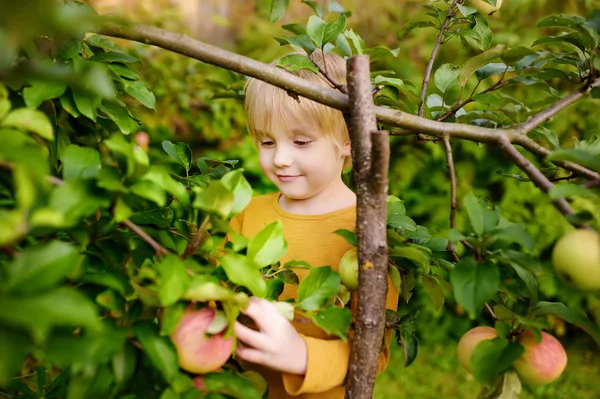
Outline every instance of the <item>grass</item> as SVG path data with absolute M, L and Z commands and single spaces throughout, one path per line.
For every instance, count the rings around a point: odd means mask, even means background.
M 395 399 L 405 397 L 423 399 L 476 399 L 481 387 L 477 381 L 460 366 L 455 355 L 456 343 L 430 343 L 426 345 L 420 345 L 418 357 L 412 365 L 407 368 L 403 366 L 401 347 L 393 347 L 391 360 L 387 368 L 378 378 L 375 390 L 375 399 Z M 600 399 L 600 353 L 593 343 L 587 342 L 567 347 L 568 365 L 560 379 L 549 385 L 534 388 L 524 387 L 519 399 Z

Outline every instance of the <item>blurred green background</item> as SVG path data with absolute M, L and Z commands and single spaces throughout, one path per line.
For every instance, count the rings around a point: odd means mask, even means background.
M 254 146 L 246 133 L 242 99 L 243 77 L 166 51 L 134 43 L 118 42 L 145 63 L 139 70 L 157 97 L 156 112 L 141 108 L 134 111 L 151 137 L 151 145 L 159 148 L 162 140 L 184 141 L 192 147 L 194 154 L 222 159 L 238 159 L 257 194 L 275 190 L 260 172 Z M 188 34 L 264 62 L 291 51 L 272 38 L 288 34 L 281 26 L 292 23 L 305 23 L 312 10 L 300 1 L 292 0 L 286 17 L 274 24 L 267 22 L 270 0 L 142 1 L 97 1 L 89 1 L 100 13 L 117 13 L 137 21 Z M 455 356 L 456 343 L 462 334 L 474 325 L 492 323 L 483 314 L 479 320 L 471 321 L 455 303 L 447 302 L 444 310 L 436 313 L 426 295 L 417 292 L 409 307 L 421 310 L 417 320 L 421 347 L 417 361 L 407 369 L 402 366 L 402 350 L 396 348 L 388 368 L 378 379 L 376 399 L 394 398 L 406 395 L 421 398 L 475 398 L 479 389 L 477 382 L 460 367 Z M 453 145 L 458 181 L 458 199 L 470 191 L 500 207 L 502 214 L 513 222 L 524 222 L 535 239 L 535 253 L 540 255 L 544 269 L 549 269 L 550 245 L 569 228 L 545 196 L 529 182 L 503 176 L 521 173 L 498 149 L 469 142 L 454 141 Z M 419 29 L 398 41 L 396 32 L 408 21 L 427 19 L 422 0 L 349 0 L 338 2 L 352 13 L 348 24 L 364 38 L 368 46 L 384 45 L 390 48 L 401 48 L 398 58 L 376 67 L 381 70 L 393 70 L 401 78 L 419 87 L 437 35 L 433 29 Z M 436 144 L 404 137 L 392 139 L 392 159 L 390 173 L 390 191 L 405 201 L 408 212 L 415 221 L 443 235 L 449 230 L 449 185 L 443 148 Z M 547 387 L 525 389 L 522 398 L 600 398 L 600 385 L 596 380 L 600 373 L 600 351 L 583 332 L 558 320 L 550 320 L 554 332 L 565 345 L 569 354 L 569 366 L 559 381 Z M 495 44 L 528 46 L 548 31 L 536 26 L 541 17 L 556 13 L 587 15 L 594 9 L 600 9 L 599 0 L 505 0 L 501 10 L 489 18 Z M 597 113 L 599 100 L 586 100 L 577 103 L 553 118 L 547 126 L 567 147 L 573 139 L 586 140 L 600 133 L 600 119 Z M 549 273 L 539 277 L 541 298 L 565 302 L 568 306 L 585 311 L 600 326 L 600 298 L 596 295 L 576 292 Z M 441 47 L 436 64 L 453 63 L 460 64 L 478 52 L 454 39 Z M 543 101 L 547 96 L 543 88 L 511 85 L 506 91 L 525 105 Z M 578 199 L 573 204 L 576 209 L 600 214 L 600 198 Z M 575 89 L 565 85 L 557 88 L 565 92 Z M 463 221 L 459 211 L 458 220 L 459 231 Z

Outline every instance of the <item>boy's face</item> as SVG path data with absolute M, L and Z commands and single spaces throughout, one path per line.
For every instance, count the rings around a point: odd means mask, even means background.
M 326 137 L 317 129 L 304 126 L 277 124 L 273 124 L 273 132 L 259 141 L 258 145 L 259 159 L 262 170 L 266 175 L 279 189 L 284 196 L 292 200 L 303 200 L 311 198 L 318 194 L 326 194 L 327 190 L 339 185 L 334 183 L 341 182 L 341 174 L 345 156 L 350 156 L 350 144 L 346 143 L 341 149 L 331 138 Z

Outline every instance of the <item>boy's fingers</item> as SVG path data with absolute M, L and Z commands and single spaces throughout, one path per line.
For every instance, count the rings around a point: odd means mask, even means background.
M 262 302 L 263 300 L 256 298 L 251 298 L 250 303 L 244 312 L 244 314 L 254 320 L 259 330 L 263 330 L 268 327 L 267 317 L 265 317 L 265 309 Z
M 264 349 L 266 344 L 264 335 L 245 326 L 238 322 L 234 323 L 234 330 L 237 338 L 242 341 L 244 345 L 259 349 Z
M 240 358 L 246 361 L 257 364 L 264 364 L 266 358 L 264 352 L 250 348 L 237 346 L 236 351 L 236 355 Z

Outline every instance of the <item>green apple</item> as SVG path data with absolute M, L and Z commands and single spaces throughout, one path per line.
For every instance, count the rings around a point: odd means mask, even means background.
M 578 288 L 582 290 L 600 290 L 600 234 L 591 230 L 577 229 L 566 234 L 558 240 L 553 249 L 552 258 L 554 269 L 558 275 Z
M 352 248 L 346 252 L 340 260 L 338 266 L 338 273 L 340 274 L 341 282 L 349 291 L 354 291 L 358 289 L 359 282 L 358 259 L 357 248 Z
M 458 344 L 457 351 L 458 360 L 465 370 L 471 373 L 471 357 L 473 352 L 479 343 L 486 340 L 490 340 L 499 337 L 495 329 L 495 328 L 487 326 L 479 326 L 470 330 L 462 336 Z
M 489 15 L 497 11 L 501 8 L 502 4 L 502 0 L 496 0 L 496 6 L 494 6 L 484 0 L 471 0 L 471 3 L 469 5 L 477 9 L 481 14 L 485 15 Z
M 233 343 L 233 338 L 224 338 L 225 331 L 209 336 L 207 334 L 216 317 L 216 313 L 211 307 L 207 306 L 198 311 L 191 308 L 185 310 L 175 330 L 171 335 L 171 338 L 177 351 L 178 359 L 181 368 L 192 373 L 203 374 L 219 369 L 227 361 L 231 354 Z
M 525 348 L 523 355 L 513 363 L 513 367 L 523 383 L 533 385 L 540 385 L 547 384 L 557 379 L 563 372 L 567 364 L 567 355 L 561 343 L 553 336 L 545 332 L 541 333 L 542 338 L 539 343 L 534 333 L 529 330 L 519 335 L 517 339 Z

